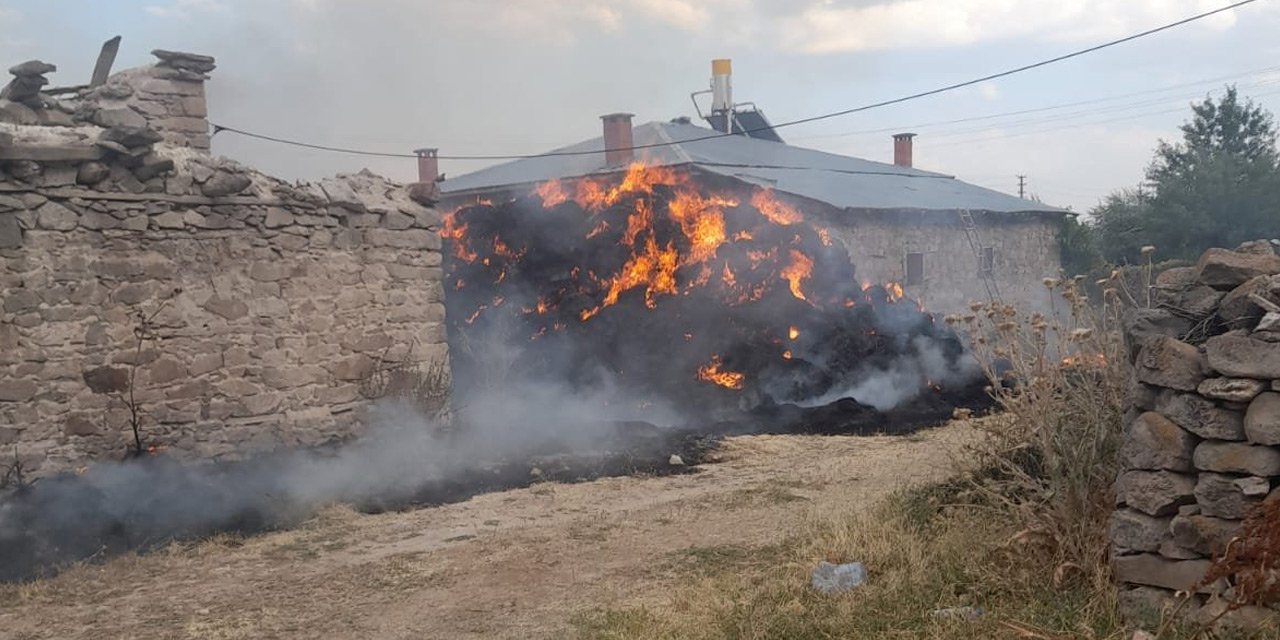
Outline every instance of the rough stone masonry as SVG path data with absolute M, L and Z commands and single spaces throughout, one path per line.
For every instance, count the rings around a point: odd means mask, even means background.
M 1138 618 L 1156 614 L 1171 603 L 1175 591 L 1190 591 L 1239 530 L 1248 512 L 1264 500 L 1280 500 L 1280 257 L 1273 242 L 1255 241 L 1232 250 L 1210 249 L 1195 266 L 1166 270 L 1155 282 L 1158 308 L 1138 310 L 1126 318 L 1126 339 L 1134 366 L 1134 389 L 1121 452 L 1122 472 L 1116 483 L 1116 508 L 1110 523 L 1114 574 L 1121 587 L 1121 604 Z M 1226 611 L 1226 599 L 1214 595 L 1216 587 L 1195 595 L 1182 612 L 1200 622 L 1210 621 Z M 1268 609 L 1246 607 L 1226 613 L 1220 623 L 1254 629 L 1276 613 Z
M 355 435 L 362 427 L 361 412 L 378 390 L 375 382 L 386 369 L 447 372 L 439 227 L 432 184 L 396 185 L 368 172 L 309 183 L 289 183 L 210 155 L 203 84 L 215 61 L 206 56 L 156 50 L 155 66 L 122 71 L 100 86 L 50 94 L 43 90 L 55 66 L 34 60 L 9 69 L 14 78 L 0 95 L 0 472 L 19 461 L 27 474 L 42 475 L 82 465 L 93 459 L 122 456 L 130 448 L 135 415 L 146 443 L 180 455 L 222 457 L 282 446 L 310 446 Z

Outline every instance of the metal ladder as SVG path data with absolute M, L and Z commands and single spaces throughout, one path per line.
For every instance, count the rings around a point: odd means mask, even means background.
M 968 242 L 974 255 L 979 276 L 984 285 L 989 301 L 994 303 L 1000 300 L 1000 293 L 996 282 L 991 272 L 983 268 L 983 254 L 981 241 L 975 220 L 970 210 L 964 208 L 958 212 Z

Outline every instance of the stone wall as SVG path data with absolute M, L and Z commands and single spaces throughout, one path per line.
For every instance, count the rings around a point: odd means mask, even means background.
M 898 282 L 907 285 L 906 258 L 909 253 L 923 253 L 924 281 L 921 285 L 905 286 L 907 296 L 921 301 L 929 311 L 940 313 L 964 312 L 970 302 L 987 300 L 987 293 L 979 271 L 978 259 L 960 223 L 958 212 L 904 212 L 858 214 L 843 212 L 831 214 L 831 232 L 848 247 L 859 278 L 872 283 Z M 993 249 L 994 263 L 991 273 L 1002 299 L 1030 311 L 1049 311 L 1049 293 L 1042 283 L 1044 277 L 1057 277 L 1061 268 L 1058 234 L 1060 223 L 1058 218 L 1036 215 L 983 215 L 977 215 L 978 234 L 982 245 Z
M 1280 499 L 1280 306 L 1280 259 L 1270 242 L 1251 242 L 1233 251 L 1214 249 L 1206 253 L 1194 267 L 1171 269 L 1159 275 L 1156 284 L 1157 309 L 1136 310 L 1125 321 L 1126 337 L 1135 377 L 1121 457 L 1123 470 L 1116 483 L 1116 509 L 1110 524 L 1115 579 L 1121 584 L 1121 602 L 1132 615 L 1150 615 L 1168 604 L 1175 590 L 1190 590 L 1239 530 L 1248 511 L 1263 501 Z M 1183 611 L 1194 618 L 1207 621 L 1223 611 L 1225 600 L 1202 592 Z M 1256 626 L 1269 612 L 1255 607 L 1232 612 L 1225 621 L 1247 627 Z
M 175 75 L 174 58 L 211 69 L 211 59 L 163 51 L 159 66 L 116 74 L 106 85 L 62 99 L 0 100 L 0 462 L 6 468 L 15 455 L 37 476 L 77 466 L 91 459 L 123 456 L 132 443 L 132 414 L 136 408 L 145 443 L 181 455 L 221 458 L 274 447 L 315 445 L 359 433 L 362 409 L 379 393 L 379 372 L 412 370 L 448 376 L 438 215 L 432 207 L 434 185 L 399 186 L 367 172 L 310 183 L 288 183 L 205 153 L 208 142 L 202 115 L 203 86 L 196 70 Z

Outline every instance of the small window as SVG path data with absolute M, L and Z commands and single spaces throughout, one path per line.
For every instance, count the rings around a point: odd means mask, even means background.
M 906 286 L 914 286 L 924 284 L 924 253 L 908 253 L 906 259 Z
M 995 264 L 995 249 L 992 247 L 984 247 L 981 251 L 979 269 L 981 276 L 986 277 L 993 275 Z

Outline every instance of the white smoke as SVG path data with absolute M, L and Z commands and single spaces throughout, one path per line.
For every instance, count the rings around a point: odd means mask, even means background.
M 980 373 L 977 362 L 970 356 L 950 359 L 942 350 L 936 341 L 925 336 L 916 336 L 911 339 L 912 356 L 895 359 L 888 367 L 869 368 L 861 370 L 853 378 L 859 382 L 835 389 L 819 397 L 805 401 L 802 405 L 807 407 L 820 406 L 845 398 L 852 398 L 860 403 L 885 411 L 897 407 L 905 401 L 915 398 L 932 384 L 944 387 L 970 382 Z

